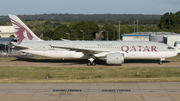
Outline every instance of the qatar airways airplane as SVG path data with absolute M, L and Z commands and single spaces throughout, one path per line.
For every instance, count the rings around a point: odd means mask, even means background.
M 115 64 L 120 65 L 124 63 L 124 59 L 160 59 L 160 64 L 162 64 L 162 61 L 166 58 L 173 57 L 177 55 L 177 52 L 171 47 L 165 44 L 156 42 L 147 42 L 127 41 L 46 41 L 42 40 L 35 35 L 16 15 L 9 15 L 11 21 L 14 28 L 19 41 L 19 44 L 13 43 L 16 46 L 14 47 L 19 49 L 20 51 L 33 54 L 50 57 L 57 58 L 64 58 L 62 59 L 68 58 L 83 59 L 87 59 L 90 61 L 86 64 L 89 65 L 95 65 L 94 59 L 100 59 L 105 60 L 107 64 Z

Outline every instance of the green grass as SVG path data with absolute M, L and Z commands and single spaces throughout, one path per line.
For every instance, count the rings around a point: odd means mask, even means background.
M 179 53 L 176 57 L 168 58 L 167 57 L 166 61 L 176 62 L 180 62 L 180 55 Z
M 41 81 L 41 83 L 44 82 L 129 82 L 146 81 L 150 82 L 155 81 L 180 81 L 180 69 L 178 68 L 129 68 L 109 67 L 1 67 L 0 70 L 0 83 L 7 83 L 11 82 L 16 83 L 37 83 Z M 45 80 L 45 76 L 48 76 L 49 80 Z M 137 71 L 139 72 L 139 75 L 136 75 Z
M 16 59 L 18 58 L 12 57 L 8 58 L 10 57 L 0 57 L 0 62 L 13 62 L 11 61 Z
M 0 83 L 49 83 L 70 82 L 145 82 L 172 81 L 180 81 L 180 68 L 158 68 L 154 67 L 144 68 L 146 67 L 140 68 L 135 68 L 127 67 L 129 68 L 118 66 L 105 66 L 97 67 L 99 66 L 92 67 L 94 66 L 87 67 L 89 66 L 79 67 L 69 67 L 71 66 L 63 67 L 34 67 L 28 66 L 30 67 L 0 67 Z M 67 60 L 57 59 L 44 57 L 34 56 L 36 57 L 20 58 L 12 57 L 6 58 L 8 57 L 2 57 L 0 58 L 0 62 L 45 62 L 72 62 L 87 61 L 85 60 L 73 60 L 71 59 Z M 167 60 L 165 61 L 175 62 L 179 62 L 180 60 L 180 55 L 177 56 L 172 58 L 165 59 Z M 127 62 L 133 62 L 131 63 L 138 62 L 148 62 L 149 60 L 127 60 Z M 45 76 L 48 76 L 49 80 L 45 80 Z M 158 62 L 157 58 L 156 60 L 151 60 L 153 62 Z M 136 75 L 137 71 L 139 72 L 139 75 Z

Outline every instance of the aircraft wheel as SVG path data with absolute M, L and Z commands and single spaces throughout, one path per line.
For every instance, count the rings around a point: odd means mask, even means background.
M 97 64 L 94 62 L 93 61 L 92 66 L 95 66 Z
M 164 63 L 161 61 L 159 61 L 159 64 L 162 65 Z
M 88 61 L 87 66 L 90 66 L 91 64 L 91 62 L 89 62 Z

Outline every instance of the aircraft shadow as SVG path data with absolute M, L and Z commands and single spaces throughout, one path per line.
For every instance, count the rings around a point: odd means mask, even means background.
M 87 64 L 88 60 L 84 59 L 64 59 L 66 60 L 60 59 L 53 59 L 55 58 L 51 59 L 46 58 L 42 59 L 44 58 L 37 59 L 39 58 L 33 58 L 33 56 L 14 56 L 17 58 L 11 61 L 19 61 L 34 62 L 49 63 L 67 63 L 82 64 Z M 153 59 L 127 59 L 123 62 L 128 64 L 135 63 L 150 63 L 159 64 L 159 60 L 155 59 L 157 60 Z M 95 61 L 97 65 L 101 65 L 114 66 L 122 66 L 120 65 L 107 65 L 105 61 L 101 60 L 97 60 Z M 170 61 L 163 61 L 163 63 L 170 63 Z
M 50 59 L 46 58 L 42 59 L 44 58 L 37 59 L 39 58 L 35 58 L 23 56 L 16 56 L 16 59 L 12 60 L 13 61 L 19 61 L 34 62 L 49 63 L 71 63 L 84 64 L 86 61 L 87 63 L 87 60 L 79 59 L 68 59 L 62 60 L 64 59 L 57 59 L 59 58 L 55 59 Z
M 159 63 L 159 60 L 157 59 L 129 59 L 125 60 L 125 63 Z M 170 61 L 163 61 L 163 63 L 170 63 Z

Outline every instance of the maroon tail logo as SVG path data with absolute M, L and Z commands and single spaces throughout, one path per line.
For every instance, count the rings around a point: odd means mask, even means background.
M 17 32 L 16 30 L 16 34 L 19 40 L 19 44 L 20 43 L 22 42 L 24 38 L 31 40 L 33 39 L 33 37 L 27 29 L 25 28 L 20 24 L 14 20 L 12 19 L 10 19 L 13 24 L 19 27 L 20 28 L 16 28 Z

